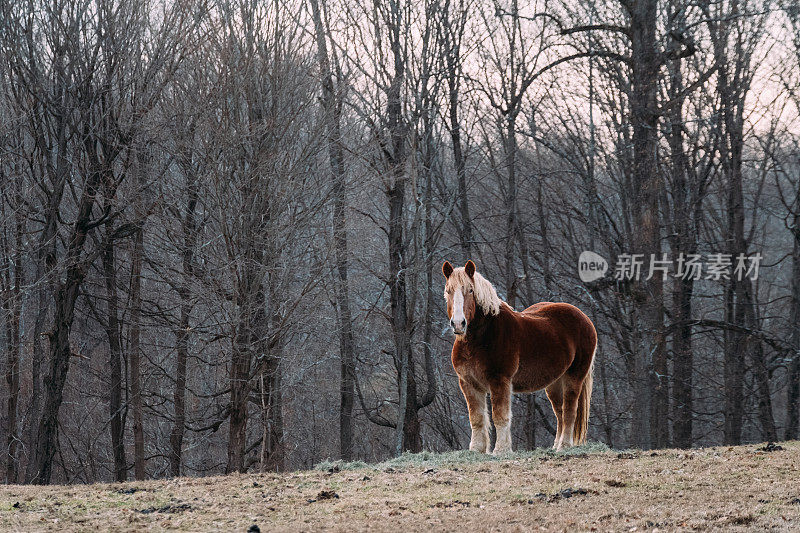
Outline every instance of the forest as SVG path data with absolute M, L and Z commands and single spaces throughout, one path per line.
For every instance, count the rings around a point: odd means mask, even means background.
M 590 316 L 599 333 L 589 438 L 615 448 L 677 448 L 797 439 L 800 427 L 800 8 L 794 0 L 372 0 L 24 0 L 0 3 L 0 374 L 0 473 L 6 483 L 83 483 L 307 468 L 327 459 L 379 461 L 408 452 L 462 450 L 469 444 L 470 420 L 449 358 L 453 339 L 443 297 L 442 261 L 462 265 L 470 258 L 508 304 L 518 310 L 541 301 L 569 301 Z M 556 421 L 543 393 L 514 397 L 514 449 L 551 446 Z M 605 276 L 585 281 L 580 257 L 607 261 Z

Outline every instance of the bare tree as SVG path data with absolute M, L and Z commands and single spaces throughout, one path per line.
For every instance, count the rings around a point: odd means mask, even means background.
M 789 362 L 787 381 L 788 381 L 785 420 L 785 439 L 796 439 L 798 435 L 798 427 L 800 423 L 800 180 L 798 180 L 794 194 L 794 198 L 789 207 L 792 218 L 790 225 L 793 239 L 792 246 L 792 274 L 790 320 L 792 347 L 794 351 Z M 786 10 L 791 26 L 794 50 L 793 64 L 800 68 L 800 12 L 794 4 L 788 2 Z M 800 94 L 794 92 L 792 96 L 796 109 L 800 112 Z
M 465 36 L 471 5 L 459 0 L 457 4 L 447 0 L 436 10 L 440 18 L 440 28 L 437 34 L 441 54 L 444 58 L 445 77 L 448 91 L 447 106 L 447 116 L 453 155 L 458 195 L 458 208 L 461 218 L 459 229 L 460 245 L 465 256 L 470 258 L 472 251 L 473 232 L 468 199 L 466 173 L 466 158 L 462 133 L 461 114 L 463 93 L 462 88 L 464 79 L 463 62 L 465 57 L 464 46 Z
M 724 178 L 728 185 L 729 195 L 727 201 L 727 226 L 725 234 L 726 249 L 732 258 L 748 255 L 749 239 L 745 229 L 745 212 L 742 169 L 744 145 L 743 133 L 744 123 L 744 100 L 750 88 L 754 71 L 751 66 L 752 56 L 763 35 L 764 16 L 740 17 L 740 13 L 756 6 L 749 6 L 745 3 L 718 4 L 715 14 L 706 8 L 716 67 L 717 80 L 716 85 L 720 97 L 721 163 Z M 725 442 L 729 444 L 741 443 L 742 419 L 744 412 L 744 398 L 743 387 L 747 349 L 761 350 L 754 345 L 760 342 L 740 332 L 726 331 L 725 336 Z M 756 327 L 753 288 L 749 279 L 742 279 L 732 276 L 725 287 L 725 321 L 747 328 Z
M 26 222 L 24 212 L 24 198 L 22 192 L 22 176 L 18 168 L 11 166 L 0 168 L 0 181 L 13 184 L 4 190 L 4 197 L 0 207 L 4 220 L 13 221 L 12 225 L 3 225 L 0 237 L 0 251 L 5 259 L 0 271 L 0 304 L 5 320 L 5 339 L 7 353 L 5 375 L 5 380 L 8 386 L 6 451 L 6 483 L 17 483 L 19 468 L 18 450 L 21 439 L 18 422 L 20 391 L 20 360 L 22 349 L 21 323 L 23 299 L 23 287 L 26 282 L 23 254 L 25 250 L 24 237 L 26 230 Z M 12 145 L 18 150 L 22 148 L 19 136 L 12 131 L 3 133 L 15 139 Z M 7 209 L 14 210 L 10 214 Z
M 328 50 L 329 33 L 318 0 L 310 0 L 313 14 L 322 89 L 322 101 L 325 118 L 329 159 L 333 178 L 333 192 L 334 204 L 333 217 L 334 243 L 336 270 L 334 277 L 341 363 L 340 378 L 341 383 L 340 402 L 340 454 L 343 459 L 350 459 L 353 455 L 353 419 L 355 364 L 355 345 L 353 335 L 353 326 L 348 279 L 348 241 L 345 212 L 346 202 L 346 176 L 341 124 L 344 101 L 345 83 L 339 62 L 334 54 L 336 82 L 334 82 L 334 71 Z

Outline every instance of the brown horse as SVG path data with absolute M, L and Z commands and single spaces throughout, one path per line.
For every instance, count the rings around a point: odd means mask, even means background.
M 450 322 L 456 337 L 452 351 L 452 362 L 468 407 L 472 435 L 469 450 L 488 452 L 489 440 L 486 392 L 491 394 L 492 414 L 497 433 L 494 454 L 511 451 L 511 392 L 529 393 L 545 388 L 557 420 L 557 431 L 553 447 L 557 449 L 583 443 L 586 437 L 592 388 L 592 367 L 597 344 L 597 335 L 593 324 L 585 314 L 571 304 L 541 302 L 518 313 L 499 298 L 493 286 L 477 272 L 473 261 L 468 261 L 465 267 L 454 269 L 448 261 L 443 264 L 442 271 L 446 278 L 445 295 Z

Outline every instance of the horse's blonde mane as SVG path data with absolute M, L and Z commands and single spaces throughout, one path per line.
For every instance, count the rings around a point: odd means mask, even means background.
M 454 269 L 448 279 L 446 286 L 446 291 L 448 287 L 458 288 L 463 285 L 472 285 L 473 287 L 476 304 L 488 315 L 497 316 L 499 313 L 502 301 L 491 283 L 482 276 L 479 272 L 475 272 L 472 278 L 466 273 L 464 267 L 459 267 Z

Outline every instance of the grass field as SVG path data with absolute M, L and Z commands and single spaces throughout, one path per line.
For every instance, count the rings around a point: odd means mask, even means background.
M 649 452 L 617 452 L 595 444 L 560 453 L 542 450 L 512 454 L 499 458 L 466 452 L 409 454 L 378 465 L 330 462 L 319 464 L 315 470 L 278 474 L 255 474 L 80 486 L 8 486 L 0 489 L 0 531 L 242 531 L 286 531 L 656 531 L 722 531 L 757 530 L 800 531 L 800 442 L 780 443 L 781 450 L 758 445 Z

